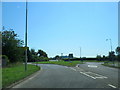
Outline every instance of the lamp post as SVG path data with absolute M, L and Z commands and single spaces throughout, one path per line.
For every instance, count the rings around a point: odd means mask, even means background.
M 25 38 L 25 71 L 27 71 L 27 59 L 28 61 L 27 54 L 27 12 L 28 14 L 27 5 L 27 0 L 26 1 L 26 25 Z
M 80 59 L 81 57 L 81 46 L 80 48 Z
M 111 53 L 112 55 L 112 43 L 111 39 L 106 39 L 107 42 L 109 40 L 110 41 Z M 113 65 L 114 63 L 113 56 L 110 56 L 112 61 L 113 61 Z
M 110 41 L 111 53 L 112 51 L 112 43 L 111 39 L 107 39 L 105 40 L 108 41 L 109 40 Z
M 5 30 L 5 28 L 6 27 L 2 26 L 2 30 Z
M 81 46 L 80 49 L 80 59 L 82 62 L 83 64 L 83 59 L 81 57 Z

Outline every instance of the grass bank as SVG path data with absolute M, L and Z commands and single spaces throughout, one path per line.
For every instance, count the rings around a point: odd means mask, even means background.
M 104 64 L 102 64 L 102 65 L 115 68 L 120 68 L 120 62 L 113 62 L 115 63 L 111 62 L 104 62 Z
M 78 64 L 84 64 L 80 61 L 65 61 L 59 60 L 61 61 L 49 61 L 39 62 L 36 63 L 40 64 L 54 64 L 66 66 L 76 66 Z
M 24 64 L 18 64 L 8 67 L 2 69 L 2 87 L 4 88 L 12 84 L 12 83 L 16 83 L 15 82 L 20 80 L 30 75 L 39 70 L 40 70 L 40 67 L 33 65 L 27 65 L 27 71 L 25 71 L 24 66 Z
M 92 60 L 83 60 L 83 62 L 104 62 L 104 61 Z

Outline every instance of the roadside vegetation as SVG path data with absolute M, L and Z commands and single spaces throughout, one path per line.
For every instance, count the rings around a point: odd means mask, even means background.
M 66 66 L 76 66 L 78 64 L 83 64 L 83 62 L 81 61 L 66 61 L 60 60 L 58 61 L 50 61 L 40 62 L 36 62 L 36 64 L 54 64 Z
M 0 38 L 2 41 L 2 55 L 0 55 L 0 59 L 2 56 L 2 71 L 3 87 L 5 87 L 23 78 L 24 78 L 29 75 L 39 70 L 39 67 L 34 66 L 32 65 L 28 65 L 28 69 L 25 73 L 24 66 L 24 65 L 19 63 L 24 63 L 25 61 L 25 52 L 27 48 L 27 52 L 28 62 L 30 62 L 42 64 L 55 64 L 67 66 L 76 66 L 78 64 L 82 64 L 88 61 L 93 62 L 104 62 L 106 61 L 111 62 L 116 61 L 120 62 L 120 49 L 119 45 L 116 49 L 116 56 L 114 51 L 109 52 L 109 54 L 108 56 L 104 56 L 98 55 L 97 56 L 94 61 L 93 59 L 91 60 L 88 58 L 74 58 L 73 55 L 70 54 L 67 59 L 64 59 L 63 61 L 63 57 L 58 55 L 53 58 L 48 58 L 48 56 L 46 52 L 40 49 L 39 48 L 36 52 L 35 49 L 29 49 L 29 47 L 24 47 L 24 41 L 18 38 L 18 35 L 14 32 L 16 31 L 10 30 L 6 30 L 3 26 L 3 30 L 1 31 L 0 32 Z M 108 63 L 104 63 L 105 66 L 110 66 L 113 64 Z M 57 61 L 48 61 L 50 60 L 59 60 Z M 69 58 L 72 57 L 72 59 Z M 119 68 L 119 65 L 118 66 Z
M 22 79 L 23 79 L 28 76 L 41 69 L 40 68 L 40 67 L 34 65 L 30 65 L 29 63 L 28 68 L 28 69 L 29 70 L 25 71 L 24 66 L 24 64 L 20 63 L 16 64 L 12 64 L 8 66 L 10 67 L 3 68 L 2 71 L 2 87 L 4 88 Z
M 86 62 L 105 62 L 101 60 L 102 61 L 92 60 L 86 60 L 82 61 L 85 63 Z
M 0 58 L 2 58 L 2 86 L 4 88 L 9 85 L 24 78 L 37 71 L 41 68 L 40 67 L 33 65 L 28 65 L 27 71 L 25 71 L 23 63 L 25 62 L 25 51 L 27 48 L 28 59 L 28 61 L 34 61 L 39 58 L 37 57 L 44 59 L 44 60 L 48 60 L 47 54 L 42 50 L 39 49 L 37 53 L 34 53 L 34 50 L 29 50 L 29 47 L 26 48 L 26 47 L 23 46 L 24 44 L 23 40 L 21 40 L 19 39 L 17 33 L 16 35 L 15 31 L 11 30 L 6 30 L 3 26 L 3 30 L 1 31 L 0 32 L 0 39 L 2 40 L 1 44 L 2 42 L 2 55 L 0 55 Z
M 104 64 L 102 64 L 102 65 L 115 68 L 120 68 L 120 62 L 116 61 L 114 62 L 104 62 Z
M 25 62 L 25 52 L 27 48 L 28 63 L 29 62 L 36 62 L 34 61 L 39 60 L 43 61 L 41 60 L 48 61 L 49 59 L 46 53 L 46 52 L 40 49 L 37 50 L 39 51 L 35 51 L 35 49 L 29 49 L 29 47 L 24 47 L 24 41 L 18 38 L 18 35 L 14 32 L 16 31 L 10 30 L 5 30 L 5 28 L 1 31 L 0 32 L 0 36 L 1 36 L 0 38 L 2 38 L 2 55 L 1 54 L 0 57 L 2 56 L 2 62 L 2 66 L 5 67 L 9 64 L 14 63 L 21 62 Z

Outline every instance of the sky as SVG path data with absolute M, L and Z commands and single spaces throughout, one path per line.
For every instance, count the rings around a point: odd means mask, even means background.
M 81 56 L 84 57 L 95 57 L 98 55 L 108 55 L 108 53 L 111 49 L 110 48 L 110 40 L 106 41 L 106 39 L 111 39 L 112 41 L 112 48 L 115 52 L 115 50 L 118 45 L 118 3 L 116 2 L 29 2 L 28 5 L 28 45 L 30 49 L 32 48 L 36 50 L 41 49 L 47 53 L 49 57 L 53 57 L 57 55 L 61 55 L 62 52 L 64 56 L 70 54 L 68 53 L 73 53 L 74 57 L 80 57 L 80 46 L 81 48 Z M 6 2 L 2 3 L 2 25 L 5 26 L 5 29 L 13 29 L 18 35 L 20 39 L 25 41 L 25 2 Z

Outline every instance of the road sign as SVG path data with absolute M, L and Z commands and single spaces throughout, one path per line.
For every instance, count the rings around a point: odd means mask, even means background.
M 22 48 L 25 50 L 30 48 L 28 47 L 19 47 Z

